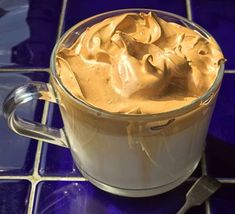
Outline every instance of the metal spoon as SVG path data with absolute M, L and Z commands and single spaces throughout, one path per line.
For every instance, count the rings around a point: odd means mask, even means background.
M 221 183 L 214 178 L 207 176 L 202 176 L 196 181 L 187 193 L 186 196 L 186 201 L 182 208 L 176 213 L 179 214 L 183 214 L 189 209 L 194 206 L 196 206 L 200 205 L 205 201 L 215 192 L 221 187 Z

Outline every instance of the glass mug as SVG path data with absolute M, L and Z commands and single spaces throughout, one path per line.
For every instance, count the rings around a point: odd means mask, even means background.
M 206 37 L 212 36 L 209 33 L 196 24 L 182 17 L 163 11 L 144 9 L 125 9 L 105 13 L 97 15 L 80 22 L 67 31 L 54 48 L 51 58 L 51 83 L 32 82 L 15 89 L 6 99 L 4 103 L 4 114 L 10 128 L 18 134 L 61 146 L 70 148 L 74 162 L 84 176 L 97 187 L 111 193 L 124 196 L 137 197 L 156 195 L 173 189 L 189 177 L 197 166 L 203 152 L 209 124 L 223 75 L 225 63 L 221 62 L 216 80 L 209 90 L 190 104 L 175 110 L 163 113 L 148 115 L 130 115 L 118 113 L 111 113 L 90 105 L 71 94 L 63 85 L 57 74 L 55 64 L 55 55 L 61 46 L 70 46 L 86 28 L 106 18 L 127 12 L 147 12 L 151 11 L 166 20 L 177 23 L 197 31 Z M 52 128 L 39 123 L 27 121 L 17 116 L 15 112 L 17 106 L 34 99 L 40 99 L 55 103 L 59 105 L 64 124 L 64 129 Z

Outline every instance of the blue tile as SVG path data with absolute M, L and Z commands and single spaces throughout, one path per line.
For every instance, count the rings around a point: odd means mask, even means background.
M 22 214 L 27 212 L 27 208 L 30 190 L 30 183 L 29 181 L 21 180 L 0 180 L 0 213 L 3 214 L 14 214 L 19 213 L 17 214 Z
M 235 44 L 234 40 L 235 34 L 235 18 L 234 14 L 235 6 L 235 1 L 231 0 L 192 0 L 192 4 L 193 20 L 204 27 L 206 29 L 213 35 L 221 46 L 225 56 L 227 58 L 226 69 L 235 69 L 235 62 L 234 58 L 235 52 Z
M 39 173 L 43 176 L 81 176 L 81 175 L 74 163 L 69 149 L 64 148 L 57 146 L 45 143 L 43 145 L 41 159 Z M 58 106 L 59 105 L 55 105 L 51 104 L 49 110 L 49 114 L 47 124 L 52 126 L 53 127 L 59 128 L 63 127 L 63 123 Z
M 5 98 L 10 92 L 14 88 L 21 85 L 33 80 L 42 81 L 48 81 L 48 73 L 42 72 L 33 72 L 31 73 L 0 73 L 0 137 L 0 175 L 17 175 L 21 174 L 23 175 L 32 173 L 36 149 L 37 144 L 35 140 L 20 136 L 16 134 L 8 128 L 6 121 L 3 117 L 2 109 L 2 105 Z M 40 101 L 35 101 L 28 103 L 18 109 L 17 113 L 21 116 L 30 120 L 34 120 L 39 122 L 41 119 L 44 102 Z
M 207 158 L 208 170 L 209 174 L 213 176 L 222 177 L 235 177 L 235 160 L 235 131 L 234 133 L 235 110 L 234 105 L 235 107 L 234 85 L 235 81 L 235 74 L 225 74 L 215 108 L 208 134 L 206 153 Z
M 35 0 L 31 1 L 25 0 L 20 0 L 18 1 L 7 1 L 1 2 L 0 23 L 1 34 L 0 35 L 0 67 L 28 67 L 32 66 L 48 67 L 49 63 L 50 55 L 56 39 L 59 19 L 62 2 L 62 0 Z
M 222 188 L 217 191 L 211 198 L 210 203 L 211 201 L 211 214 L 233 214 L 235 210 L 235 185 L 233 184 L 223 184 Z
M 176 213 L 184 202 L 186 193 L 193 183 L 189 182 L 185 183 L 173 190 L 159 196 L 143 198 L 133 198 L 121 197 L 110 194 L 98 189 L 89 183 L 87 182 L 40 182 L 37 188 L 35 204 L 33 213 L 51 213 L 55 214 L 59 213 L 102 214 L 135 214 L 142 213 L 151 214 L 162 213 L 169 214 Z M 192 208 L 188 213 L 190 214 L 197 213 L 204 214 L 205 212 L 204 206 Z
M 70 27 L 74 25 L 78 22 L 84 19 L 97 14 L 108 11 L 126 8 L 148 8 L 160 10 L 164 10 L 166 11 L 175 13 L 183 16 L 187 16 L 186 15 L 185 1 L 183 0 L 174 1 L 168 0 L 163 1 L 159 0 L 137 1 L 135 0 L 127 0 L 123 1 L 113 0 L 109 1 L 103 0 L 95 2 L 96 1 L 88 0 L 79 0 L 81 1 L 73 0 L 69 0 L 68 3 L 65 19 L 65 30 L 69 29 Z

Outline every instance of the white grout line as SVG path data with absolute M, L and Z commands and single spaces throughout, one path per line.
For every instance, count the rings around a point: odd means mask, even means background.
M 41 153 L 42 149 L 42 141 L 38 141 L 38 143 L 35 158 L 33 172 L 32 179 L 30 179 L 31 183 L 31 189 L 28 202 L 28 209 L 27 213 L 30 214 L 33 212 L 34 203 L 36 187 L 38 182 L 39 181 L 41 180 L 39 175 L 38 173 L 40 162 Z M 44 106 L 42 119 L 41 122 L 43 124 L 47 123 L 46 122 L 47 117 L 48 113 L 49 103 L 47 102 L 45 102 Z
M 48 68 L 0 68 L 0 73 L 3 72 L 1 73 L 6 72 L 50 72 L 50 69 Z
M 225 70 L 224 73 L 233 73 L 234 75 L 235 71 L 235 70 Z
M 86 178 L 77 176 L 78 177 L 73 177 L 57 176 L 42 176 L 38 175 L 38 176 L 33 175 L 30 175 L 26 176 L 0 176 L 0 180 L 27 180 L 32 182 L 33 183 L 37 183 L 43 181 L 82 181 L 80 182 L 89 181 Z
M 39 172 L 40 162 L 41 155 L 42 151 L 42 141 L 38 141 L 37 151 L 36 153 L 34 165 L 33 176 L 32 174 L 33 179 L 29 181 L 31 181 L 31 189 L 29 197 L 28 205 L 28 209 L 27 213 L 30 214 L 33 212 L 34 203 L 36 195 L 36 191 L 37 183 L 44 180 L 47 177 L 41 177 L 38 172 Z M 60 16 L 58 29 L 57 33 L 56 44 L 61 36 L 63 28 L 65 13 L 67 4 L 67 0 L 63 0 L 62 5 L 61 13 Z M 46 121 L 48 116 L 49 106 L 49 102 L 45 102 L 44 109 L 43 108 L 42 124 L 46 124 Z M 58 178 L 55 179 L 58 180 Z M 50 73 L 50 68 L 49 71 Z
M 187 18 L 192 21 L 192 14 L 191 5 L 191 1 L 190 0 L 186 0 L 186 6 Z
M 66 11 L 67 4 L 67 0 L 63 0 L 63 4 L 62 6 L 61 13 L 60 17 L 58 30 L 57 35 L 56 43 L 58 42 L 62 34 L 64 24 L 64 20 Z
M 10 180 L 8 179 L 15 180 L 29 180 L 29 181 L 33 180 L 33 182 L 42 181 L 88 181 L 86 178 L 77 176 L 71 176 L 67 177 L 63 176 L 42 176 L 38 175 L 38 177 L 30 175 L 26 176 L 22 175 L 18 176 L 19 175 L 15 175 L 1 176 L 0 174 L 0 180 Z M 218 181 L 224 184 L 235 184 L 235 179 L 225 178 L 216 178 Z M 195 181 L 199 178 L 193 177 L 191 177 L 186 180 L 187 181 Z
M 35 182 L 31 182 L 31 188 L 28 204 L 28 209 L 27 213 L 30 214 L 32 214 L 33 213 L 34 201 L 36 195 L 35 191 L 36 193 L 36 189 L 37 183 Z
M 80 182 L 88 181 L 86 178 L 82 177 L 70 177 L 60 176 L 58 177 L 40 177 L 40 181 L 82 181 Z
M 34 166 L 34 170 L 33 175 L 37 175 L 36 176 L 38 175 L 38 171 L 40 163 L 41 154 L 42 146 L 42 141 L 39 141 L 38 144 L 37 150 L 35 158 Z M 41 122 L 42 124 L 46 124 L 47 116 L 48 116 L 49 102 L 46 101 L 44 105 L 43 114 Z
M 15 180 L 29 180 L 30 182 L 30 176 L 26 176 L 20 175 L 22 176 L 15 175 L 11 175 L 13 176 L 9 175 L 7 176 L 0 176 L 0 180 L 10 180 L 8 179 Z
M 221 178 L 217 178 L 218 181 L 222 183 L 229 184 L 235 184 L 235 179 Z

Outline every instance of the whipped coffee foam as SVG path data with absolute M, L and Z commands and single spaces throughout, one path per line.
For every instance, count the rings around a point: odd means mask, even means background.
M 128 13 L 109 18 L 86 29 L 74 43 L 70 48 L 61 47 L 57 54 L 57 71 L 60 78 L 65 87 L 75 96 L 96 107 L 112 112 L 116 112 L 130 114 L 149 114 L 169 111 L 184 106 L 203 94 L 210 88 L 215 80 L 223 56 L 216 42 L 211 38 L 205 38 L 197 32 L 175 23 L 167 22 L 151 13 Z

